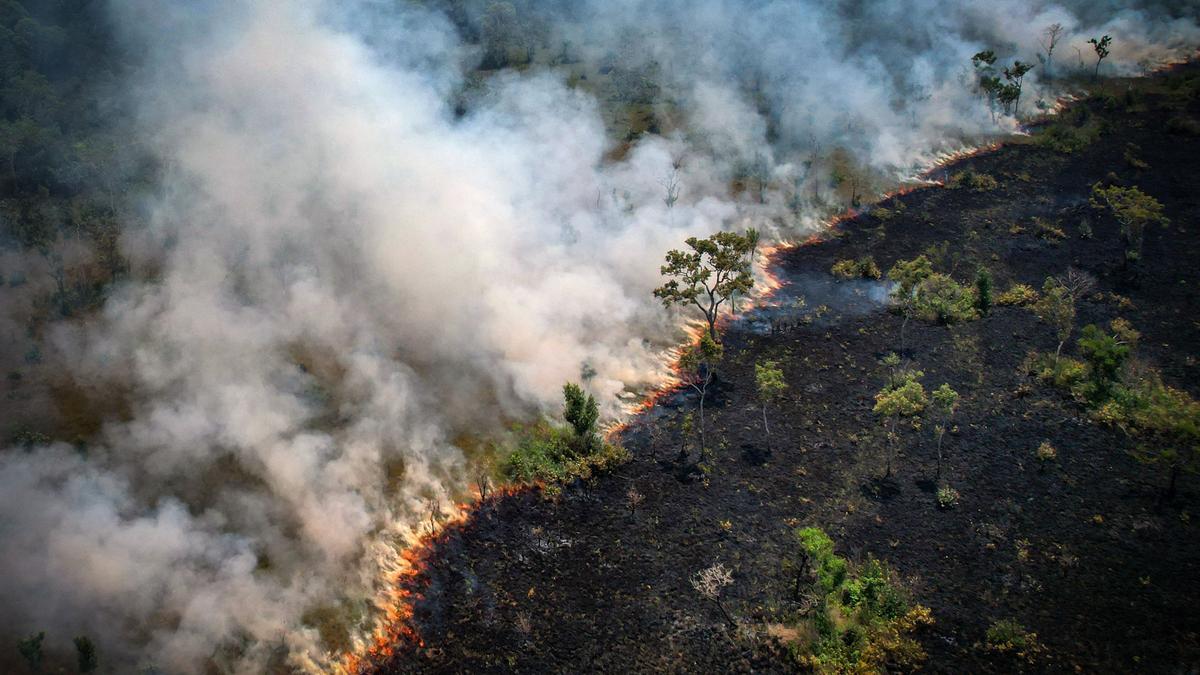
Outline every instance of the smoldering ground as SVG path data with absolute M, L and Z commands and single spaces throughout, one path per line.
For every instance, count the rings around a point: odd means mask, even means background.
M 111 3 L 111 20 L 125 49 L 140 56 L 120 94 L 131 106 L 138 145 L 160 166 L 157 182 L 137 206 L 145 222 L 121 235 L 133 274 L 110 292 L 99 314 L 53 325 L 41 346 L 47 369 L 107 415 L 98 431 L 76 444 L 40 444 L 0 454 L 2 633 L 15 637 L 46 629 L 56 650 L 72 635 L 92 635 L 110 662 L 177 672 L 261 672 L 269 663 L 319 671 L 370 624 L 379 562 L 406 543 L 432 503 L 450 503 L 466 494 L 469 439 L 499 433 L 505 422 L 552 410 L 561 383 L 594 373 L 585 383 L 615 416 L 621 393 L 657 382 L 678 327 L 651 299 L 663 253 L 689 236 L 754 225 L 778 236 L 800 236 L 837 205 L 829 187 L 836 150 L 877 177 L 906 175 L 938 151 L 1013 128 L 1011 118 L 997 124 L 970 85 L 969 56 L 983 48 L 1032 60 L 1043 24 L 1062 22 L 1068 47 L 1107 31 L 1117 36 L 1110 68 L 1132 73 L 1150 61 L 1185 54 L 1200 35 L 1193 20 L 1168 7 L 1098 9 L 1008 0 L 945 9 L 932 3 L 693 2 L 519 3 L 512 9 L 543 28 L 530 65 L 478 75 L 483 50 L 462 36 L 487 17 L 486 3 L 158 2 L 131 0 Z M 573 73 L 605 64 L 650 79 L 677 119 L 668 132 L 638 136 L 616 159 L 606 122 L 611 88 L 572 86 Z M 1029 106 L 1057 92 L 1035 72 L 1027 81 Z M 749 171 L 761 178 L 759 194 L 736 187 Z M 679 201 L 667 203 L 663 185 L 674 175 Z M 573 54 L 564 64 L 548 56 L 564 43 Z

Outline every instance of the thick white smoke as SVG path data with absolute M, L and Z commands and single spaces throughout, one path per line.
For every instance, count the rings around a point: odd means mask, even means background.
M 936 3 L 859 3 L 841 12 L 806 2 L 586 2 L 551 28 L 594 59 L 634 38 L 633 62 L 659 62 L 662 86 L 679 101 L 687 131 L 644 138 L 619 161 L 605 160 L 611 146 L 596 99 L 567 85 L 562 70 L 539 68 L 492 77 L 461 117 L 453 109 L 476 54 L 437 11 L 376 3 L 130 0 L 112 5 L 125 46 L 145 60 L 129 85 L 146 145 L 162 166 L 162 181 L 144 207 L 148 225 L 125 233 L 136 280 L 117 289 L 97 318 L 57 329 L 45 349 L 93 399 L 121 399 L 121 406 L 86 450 L 59 445 L 0 453 L 0 601 L 4 634 L 91 635 L 111 661 L 187 673 L 214 664 L 234 672 L 259 672 L 269 663 L 317 667 L 326 659 L 315 617 L 336 614 L 342 623 L 366 625 L 376 549 L 400 542 L 432 502 L 460 496 L 466 482 L 462 439 L 553 406 L 562 383 L 594 370 L 587 384 L 615 413 L 619 393 L 655 380 L 673 325 L 651 298 L 663 252 L 689 236 L 742 226 L 797 227 L 779 188 L 806 179 L 804 162 L 838 145 L 881 171 L 903 171 L 941 144 L 996 129 L 962 78 L 971 53 L 997 44 L 1017 55 L 1033 53 L 1040 24 L 1061 20 L 1079 42 L 1084 19 L 1062 7 L 1007 0 L 945 11 Z M 1195 24 L 1127 11 L 1099 18 L 1118 40 L 1112 61 L 1125 69 L 1197 37 Z M 767 163 L 773 189 L 763 205 L 728 187 L 739 167 L 754 160 Z M 679 166 L 680 202 L 667 208 L 662 180 Z M 743 85 L 748 72 L 762 80 L 753 97 Z

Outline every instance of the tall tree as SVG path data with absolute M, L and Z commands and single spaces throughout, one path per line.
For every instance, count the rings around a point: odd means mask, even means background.
M 935 480 L 940 478 L 942 473 L 943 459 L 942 451 L 944 434 L 951 424 L 959 402 L 959 394 L 946 383 L 944 383 L 933 391 L 931 395 L 937 445 L 937 466 Z
M 921 255 L 911 260 L 898 260 L 888 272 L 888 278 L 896 284 L 891 294 L 898 304 L 903 316 L 903 321 L 901 327 L 901 352 L 905 352 L 905 332 L 908 321 L 918 310 L 917 304 L 916 289 L 919 283 L 933 275 L 932 264 L 925 255 Z
M 1098 79 L 1098 72 L 1102 61 L 1108 56 L 1110 52 L 1109 48 L 1113 39 L 1108 35 L 1103 35 L 1100 39 L 1092 38 L 1087 41 L 1092 45 L 1097 58 L 1093 75 L 1093 79 Z
M 758 233 L 753 229 L 748 229 L 745 234 L 720 232 L 703 239 L 692 237 L 685 241 L 690 251 L 671 250 L 666 256 L 666 264 L 661 267 L 661 273 L 670 279 L 653 293 L 666 307 L 693 305 L 701 310 L 707 323 L 709 336 L 715 341 L 719 340 L 716 324 L 723 305 L 728 302 L 732 305 L 737 295 L 748 293 L 753 288 L 752 257 L 758 242 Z
M 702 456 L 706 449 L 704 409 L 707 391 L 714 378 L 715 366 L 723 358 L 723 347 L 710 334 L 705 333 L 696 344 L 685 350 L 679 361 L 680 376 L 683 383 L 696 391 L 699 396 L 699 416 L 698 425 L 700 440 L 700 451 Z
M 761 404 L 764 429 L 766 434 L 768 450 L 771 450 L 770 435 L 770 430 L 768 422 L 767 411 L 768 404 L 779 401 L 787 389 L 787 384 L 777 362 L 772 360 L 767 360 L 755 364 L 756 391 Z
M 927 403 L 927 396 L 924 388 L 918 379 L 924 375 L 921 371 L 906 371 L 893 386 L 886 386 L 875 395 L 875 405 L 872 411 L 888 422 L 888 437 L 885 478 L 892 477 L 893 459 L 898 438 L 897 427 L 899 421 L 903 419 L 911 419 L 923 413 Z
M 599 416 L 598 405 L 594 397 L 585 393 L 579 385 L 569 382 L 563 385 L 564 403 L 563 415 L 574 431 L 578 445 L 577 452 L 585 454 L 593 449 L 596 441 L 596 423 Z
M 1042 45 L 1046 51 L 1044 72 L 1048 78 L 1052 75 L 1052 63 L 1053 53 L 1063 34 L 1064 30 L 1062 24 L 1056 22 L 1047 27 L 1043 32 L 1043 38 Z

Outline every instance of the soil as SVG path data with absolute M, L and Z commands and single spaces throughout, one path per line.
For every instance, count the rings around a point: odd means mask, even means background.
M 1080 302 L 1078 326 L 1124 317 L 1143 333 L 1137 354 L 1169 383 L 1199 396 L 1196 248 L 1200 241 L 1200 137 L 1167 132 L 1170 118 L 1198 118 L 1200 69 L 1190 66 L 1148 80 L 1109 82 L 1102 93 L 1077 103 L 1106 124 L 1106 134 L 1072 155 L 1021 138 L 942 170 L 948 175 L 968 168 L 997 178 L 997 188 L 980 191 L 933 186 L 902 195 L 843 222 L 823 242 L 787 250 L 776 259 L 785 299 L 804 293 L 811 322 L 736 321 L 726 332 L 726 357 L 707 405 L 711 460 L 678 462 L 679 422 L 696 400 L 680 391 L 632 421 L 619 437 L 635 458 L 612 473 L 566 489 L 553 501 L 531 491 L 489 500 L 438 539 L 421 574 L 411 580 L 417 641 L 404 644 L 376 672 L 790 672 L 797 667 L 768 630 L 796 612 L 783 562 L 795 553 L 794 527 L 817 524 L 832 535 L 839 553 L 857 561 L 876 555 L 898 570 L 916 601 L 931 608 L 937 624 L 920 636 L 932 672 L 1196 672 L 1200 665 L 1200 542 L 1196 533 L 1200 479 L 1185 475 L 1173 503 L 1158 504 L 1164 474 L 1131 458 L 1132 440 L 1091 420 L 1077 402 L 1026 375 L 1021 365 L 1032 350 L 1054 351 L 1053 331 L 1024 308 L 998 307 L 981 320 L 950 327 L 909 321 L 904 355 L 923 371 L 927 389 L 946 381 L 963 396 L 953 429 L 946 437 L 942 479 L 961 493 L 957 506 L 940 509 L 934 494 L 935 448 L 931 427 L 904 429 L 894 478 L 883 481 L 885 432 L 871 405 L 887 375 L 879 359 L 900 347 L 901 318 L 877 300 L 877 285 L 859 281 L 831 290 L 829 267 L 838 259 L 872 255 L 882 269 L 947 241 L 937 268 L 968 282 L 981 264 L 991 269 L 997 294 L 1016 281 L 1034 286 L 1071 265 L 1096 275 L 1099 293 Z M 1137 186 L 1163 203 L 1171 225 L 1147 230 L 1140 272 L 1125 266 L 1117 223 L 1087 206 L 1092 184 L 1113 177 L 1120 184 Z M 1013 619 L 1035 633 L 1045 649 L 1030 662 L 984 647 L 986 627 L 1000 619 Z M 765 435 L 753 384 L 754 363 L 778 359 L 790 388 L 784 400 L 768 410 L 772 434 Z M 724 603 L 736 626 L 691 587 L 690 576 L 717 561 L 734 571 Z M 1040 462 L 1034 451 L 1045 440 L 1058 449 L 1057 461 Z M 1065 236 L 1038 236 L 1034 217 L 1056 225 Z M 646 497 L 634 512 L 627 497 L 632 488 Z

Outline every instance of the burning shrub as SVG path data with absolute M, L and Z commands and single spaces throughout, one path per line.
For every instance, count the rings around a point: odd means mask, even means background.
M 819 528 L 808 527 L 796 530 L 801 562 L 799 572 L 804 575 L 810 568 L 815 575 L 814 594 L 814 610 L 797 628 L 789 649 L 801 666 L 819 672 L 880 672 L 886 665 L 904 670 L 914 669 L 926 655 L 912 635 L 920 627 L 933 624 L 928 608 L 913 604 L 889 567 L 875 558 L 870 558 L 863 564 L 852 568 L 847 561 L 834 553 L 832 540 Z
M 974 192 L 983 192 L 992 190 L 998 188 L 998 182 L 992 175 L 977 172 L 972 169 L 966 169 L 951 176 L 946 186 L 953 189 L 965 189 Z
M 872 256 L 866 256 L 857 260 L 847 259 L 836 261 L 831 269 L 831 273 L 839 279 L 848 280 L 860 278 L 865 279 L 878 279 L 882 278 L 882 273 Z

